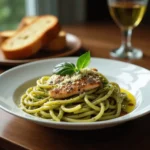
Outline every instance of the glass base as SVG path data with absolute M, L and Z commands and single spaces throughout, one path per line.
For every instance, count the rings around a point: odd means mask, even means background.
M 139 49 L 133 48 L 133 47 L 129 49 L 122 47 L 118 48 L 120 49 L 116 49 L 110 52 L 110 54 L 112 57 L 119 58 L 124 58 L 135 59 L 139 59 L 143 57 L 143 52 Z

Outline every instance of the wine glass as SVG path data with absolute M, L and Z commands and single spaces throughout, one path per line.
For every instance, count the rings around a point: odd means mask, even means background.
M 120 47 L 120 48 L 113 50 L 110 54 L 112 57 L 121 58 L 138 59 L 142 57 L 143 56 L 143 52 L 140 50 L 136 48 L 132 47 L 131 42 L 132 29 L 139 25 L 145 13 L 148 2 L 148 0 L 107 0 L 108 2 L 109 10 L 111 15 L 113 19 L 120 28 L 122 33 L 122 43 Z

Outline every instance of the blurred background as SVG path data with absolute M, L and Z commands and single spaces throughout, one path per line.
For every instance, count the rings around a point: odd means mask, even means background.
M 18 24 L 22 18 L 22 17 L 26 16 L 30 16 L 48 14 L 52 14 L 58 16 L 61 24 L 75 24 L 82 23 L 97 22 L 102 23 L 104 22 L 113 23 L 113 21 L 110 16 L 108 10 L 107 4 L 107 0 L 93 0 L 95 1 L 89 0 L 38 0 L 0 0 L 0 30 L 2 30 L 15 29 Z M 149 24 L 150 22 L 150 5 L 148 5 L 147 11 L 141 24 Z

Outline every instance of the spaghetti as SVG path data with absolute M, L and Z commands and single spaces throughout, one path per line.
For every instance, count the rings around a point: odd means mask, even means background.
M 97 87 L 93 89 L 86 91 L 83 92 L 79 94 L 71 96 L 71 97 L 63 99 L 56 99 L 50 96 L 49 91 L 57 86 L 55 85 L 48 84 L 51 78 L 51 76 L 44 76 L 37 80 L 37 85 L 33 87 L 28 88 L 25 93 L 21 98 L 20 103 L 20 108 L 27 113 L 39 117 L 46 119 L 49 119 L 55 121 L 79 122 L 92 122 L 111 119 L 118 117 L 125 111 L 129 103 L 130 103 L 131 106 L 131 102 L 130 100 L 125 93 L 122 93 L 120 88 L 118 84 L 113 82 L 109 82 L 106 77 L 99 73 L 98 72 L 99 78 L 100 78 L 103 85 L 103 87 Z

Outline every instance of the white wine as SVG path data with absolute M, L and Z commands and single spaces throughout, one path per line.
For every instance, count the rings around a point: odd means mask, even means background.
M 110 13 L 115 22 L 121 27 L 127 29 L 132 28 L 138 26 L 142 19 L 146 10 L 146 5 L 134 3 L 135 2 L 117 2 L 119 3 L 115 3 L 110 5 L 109 6 Z

